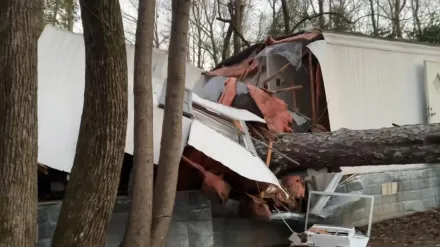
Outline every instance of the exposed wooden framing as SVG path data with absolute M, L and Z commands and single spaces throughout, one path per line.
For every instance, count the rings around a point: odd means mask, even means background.
M 271 80 L 275 78 L 277 75 L 281 73 L 288 68 L 291 63 L 288 63 L 286 64 L 277 71 L 275 72 L 267 78 L 266 79 L 262 81 L 262 85 L 264 86 L 266 84 Z
M 270 165 L 271 157 L 272 153 L 272 149 L 273 143 L 271 140 L 269 143 L 269 147 L 266 159 L 266 166 L 269 167 Z

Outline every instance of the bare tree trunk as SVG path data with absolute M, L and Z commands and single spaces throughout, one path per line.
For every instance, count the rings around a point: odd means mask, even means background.
M 422 31 L 421 22 L 419 14 L 420 10 L 420 0 L 411 0 L 411 7 L 412 11 L 413 19 L 415 26 L 414 24 L 414 29 L 415 29 L 417 34 L 420 35 L 421 35 Z
M 229 24 L 225 37 L 223 41 L 222 59 L 223 60 L 227 59 L 229 57 L 230 49 L 230 40 L 232 35 L 233 29 L 232 24 Z
M 332 19 L 333 18 L 329 17 L 328 24 L 328 29 L 331 30 L 333 26 Z M 329 12 L 332 12 L 333 8 L 333 4 L 332 0 L 329 0 Z
M 378 36 L 378 28 L 376 24 L 376 17 L 374 5 L 373 0 L 369 0 L 370 10 L 371 11 L 370 16 L 372 24 L 373 31 L 373 35 L 376 36 Z
M 332 133 L 304 134 L 284 134 L 277 138 L 273 143 L 273 148 L 285 155 L 281 155 L 277 152 L 272 152 L 270 168 L 277 173 L 281 173 L 290 170 L 296 170 L 308 168 L 319 169 L 326 168 L 332 170 L 336 169 L 341 166 L 361 166 L 395 164 L 440 163 L 440 124 L 433 124 L 429 125 L 412 125 L 397 127 L 368 130 L 354 130 L 342 129 Z M 267 147 L 259 142 L 255 142 L 256 149 L 260 156 L 265 159 L 267 152 Z M 298 161 L 299 165 L 294 163 L 292 160 Z
M 325 27 L 324 10 L 324 0 L 318 0 L 319 16 L 319 27 L 322 29 L 326 28 Z
M 394 13 L 393 20 L 395 35 L 398 38 L 403 38 L 402 33 L 402 28 L 401 23 L 400 14 L 405 6 L 406 4 L 406 0 L 402 0 L 404 1 L 401 4 L 401 0 L 394 0 L 395 5 L 393 9 L 394 9 Z
M 242 4 L 242 0 L 235 0 L 234 3 L 234 15 L 232 19 L 233 26 L 234 24 L 235 26 L 235 31 L 233 37 L 234 50 L 234 54 L 239 52 L 241 48 L 241 39 L 238 33 L 242 33 L 242 26 L 244 10 L 244 5 Z
M 154 190 L 153 213 L 153 217 L 151 247 L 162 247 L 168 232 L 174 205 L 178 175 L 178 166 L 179 168 L 182 134 L 182 123 L 183 105 L 186 71 L 186 49 L 188 49 L 187 39 L 189 24 L 189 13 L 191 0 L 172 0 L 172 22 L 168 61 L 168 74 L 165 105 L 160 153 L 157 178 Z
M 281 0 L 282 8 L 284 23 L 284 32 L 286 35 L 290 33 L 290 20 L 289 11 L 287 3 L 287 0 Z
M 155 15 L 155 0 L 141 0 L 139 2 L 136 35 L 135 52 L 134 96 L 134 163 L 133 170 L 134 180 L 132 194 L 132 206 L 129 219 L 127 234 L 125 238 L 124 246 L 129 247 L 148 246 L 150 242 L 152 215 L 153 185 L 154 161 L 153 138 L 153 121 L 152 78 L 152 58 L 154 31 Z
M 128 109 L 127 94 L 128 83 L 126 50 L 120 5 L 118 0 L 80 0 L 81 14 L 83 26 L 86 58 L 84 104 L 74 163 L 52 244 L 53 247 L 95 247 L 104 245 L 106 232 L 115 202 L 125 147 Z
M 53 23 L 50 23 L 54 26 L 56 25 L 58 21 L 57 20 L 58 13 L 60 6 L 60 1 L 62 0 L 55 0 L 55 5 L 53 10 L 53 14 L 51 22 Z
M 66 4 L 67 20 L 67 27 L 68 31 L 73 32 L 74 18 L 74 11 L 75 5 L 74 1 L 76 0 L 66 0 Z
M 270 6 L 272 11 L 271 16 L 271 27 L 270 32 L 273 33 L 276 31 L 277 17 L 276 19 L 277 13 L 276 4 L 277 0 L 268 0 Z
M 6 0 L 0 2 L 0 128 L 0 246 L 11 247 L 35 247 L 37 232 L 37 156 L 38 152 L 37 93 L 37 55 L 38 37 L 40 33 L 40 23 L 42 16 L 42 1 L 22 1 Z
M 197 34 L 197 56 L 197 66 L 198 68 L 202 68 L 202 46 L 203 42 L 202 35 L 202 27 L 199 25 L 196 26 Z M 193 3 L 194 9 L 193 7 L 193 11 L 196 11 L 198 19 L 199 18 L 201 18 L 200 9 L 200 5 L 196 3 Z M 200 21 L 199 22 L 200 24 Z

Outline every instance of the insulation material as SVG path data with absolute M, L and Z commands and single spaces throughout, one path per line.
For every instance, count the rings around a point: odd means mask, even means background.
M 251 153 L 238 143 L 233 141 L 197 120 L 194 120 L 192 124 L 188 142 L 189 145 L 202 152 L 209 157 L 219 162 L 243 177 L 256 181 L 262 182 L 275 185 L 282 191 L 284 191 L 277 178 L 270 170 L 261 159 Z M 231 155 L 231 150 L 234 150 L 234 155 Z
M 213 71 L 207 73 L 208 76 L 216 76 L 235 77 L 241 77 L 244 73 L 253 74 L 258 71 L 258 66 L 259 68 L 260 63 L 259 61 L 251 57 L 250 57 L 237 64 L 227 67 L 223 67 Z
M 276 133 L 287 133 L 292 132 L 290 125 L 294 122 L 287 108 L 287 104 L 282 100 L 274 96 L 268 94 L 262 90 L 252 85 L 248 85 L 249 90 L 252 97 L 255 101 L 259 108 L 263 114 L 268 126 L 269 130 Z
M 274 96 L 270 95 L 262 90 L 252 85 L 248 84 L 247 86 L 250 94 L 253 99 L 262 113 L 267 124 L 269 129 L 270 130 L 276 133 L 292 132 L 290 126 L 293 122 L 292 118 L 287 108 L 286 103 L 282 100 Z M 229 78 L 225 83 L 225 88 L 223 93 L 220 98 L 219 102 L 225 105 L 231 105 L 233 101 L 236 96 L 236 90 L 237 78 Z

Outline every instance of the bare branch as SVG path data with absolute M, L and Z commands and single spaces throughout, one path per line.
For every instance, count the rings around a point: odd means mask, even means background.
M 322 12 L 324 13 L 320 13 L 308 16 L 299 21 L 292 29 L 291 32 L 293 32 L 300 26 L 305 22 L 322 16 L 325 15 L 335 15 L 339 16 L 346 22 L 350 24 L 353 24 L 353 22 L 345 17 L 343 14 L 336 12 Z
M 225 23 L 229 23 L 232 27 L 234 31 L 246 45 L 248 47 L 252 46 L 250 44 L 237 29 L 234 24 L 230 19 L 228 19 L 218 18 L 220 17 L 216 18 L 217 20 Z

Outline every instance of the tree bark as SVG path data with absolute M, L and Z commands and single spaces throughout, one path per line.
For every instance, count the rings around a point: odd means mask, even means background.
M 325 27 L 324 10 L 324 0 L 318 0 L 319 17 L 319 27 L 322 29 L 326 28 Z
M 60 9 L 60 1 L 62 0 L 55 0 L 55 4 L 53 12 L 52 20 L 51 21 L 53 26 L 56 26 L 58 22 L 57 18 L 59 9 Z
M 152 234 L 151 247 L 162 247 L 168 232 L 174 205 L 178 174 L 178 169 L 181 156 L 182 124 L 183 105 L 186 71 L 186 49 L 188 49 L 187 39 L 189 24 L 189 20 L 190 0 L 172 0 L 172 17 L 171 34 L 168 61 L 168 74 L 164 115 L 160 154 L 156 182 L 154 190 L 153 213 Z
M 52 247 L 89 247 L 104 246 L 107 227 L 111 216 L 115 201 L 123 158 L 126 138 L 127 118 L 128 113 L 127 92 L 128 83 L 126 50 L 120 5 L 118 0 L 80 0 L 81 14 L 84 32 L 85 52 L 85 82 L 84 103 L 74 163 L 52 243 Z
M 374 36 L 378 36 L 378 28 L 376 24 L 376 16 L 375 9 L 374 5 L 373 0 L 369 0 L 369 5 L 371 13 L 370 12 L 371 23 L 372 21 L 373 34 Z
M 342 166 L 358 166 L 400 164 L 435 163 L 440 163 L 440 124 L 433 124 L 429 125 L 412 125 L 397 127 L 368 130 L 355 130 L 341 129 L 336 132 L 311 134 L 306 133 L 284 134 L 276 138 L 273 143 L 273 149 L 278 151 L 272 152 L 270 168 L 277 174 L 289 171 L 310 168 L 317 170 L 325 168 L 335 171 Z M 265 160 L 267 153 L 267 146 L 257 141 L 254 144 L 259 155 Z M 292 159 L 300 164 L 293 163 Z M 285 154 L 281 156 L 278 152 Z
M 135 52 L 134 96 L 134 136 L 133 173 L 134 177 L 132 195 L 132 206 L 129 219 L 127 234 L 125 238 L 124 247 L 130 247 L 149 246 L 150 240 L 152 213 L 153 187 L 154 159 L 153 140 L 153 120 L 152 77 L 152 59 L 155 17 L 155 0 L 141 0 L 139 2 L 136 35 Z
M 40 28 L 39 24 L 42 17 L 42 1 L 22 1 L 6 0 L 0 2 L 0 134 L 0 246 L 11 247 L 34 247 L 36 242 L 37 218 L 37 148 L 38 144 L 37 105 L 37 44 Z
M 229 24 L 225 37 L 223 41 L 222 59 L 223 60 L 227 59 L 229 57 L 230 45 L 230 41 L 232 34 L 233 31 L 232 24 Z
M 240 35 L 242 32 L 242 26 L 244 10 L 244 5 L 242 4 L 242 0 L 234 0 L 234 15 L 232 19 L 232 23 L 235 27 L 233 38 L 234 51 L 234 55 L 240 51 L 241 47 L 241 39 Z
M 67 22 L 67 30 L 71 32 L 73 32 L 74 18 L 75 3 L 74 0 L 66 0 L 66 4 Z
M 416 31 L 417 35 L 419 35 L 419 37 L 422 33 L 422 26 L 419 13 L 420 11 L 420 0 L 411 0 L 411 6 L 414 23 L 414 28 Z
M 284 34 L 289 34 L 290 30 L 290 20 L 289 11 L 288 7 L 287 0 L 281 0 L 282 12 L 283 12 L 284 28 Z

